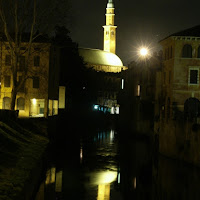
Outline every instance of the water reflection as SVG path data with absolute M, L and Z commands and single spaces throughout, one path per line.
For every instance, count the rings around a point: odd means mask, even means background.
M 36 195 L 36 196 L 35 200 L 55 200 L 56 198 L 58 199 L 62 192 L 62 186 L 63 172 L 62 170 L 56 171 L 57 170 L 56 167 L 52 167 L 48 169 L 46 173 L 46 177 L 45 180 L 41 183 L 40 187 Z
M 46 173 L 46 178 L 45 183 L 46 185 L 55 183 L 56 172 L 56 168 L 55 167 L 51 167 L 53 168 L 48 169 Z
M 109 200 L 110 198 L 110 184 L 99 184 L 98 187 L 98 193 L 97 200 L 106 200 L 104 199 Z
M 114 130 L 99 132 L 92 137 L 94 138 L 87 138 L 83 143 L 82 149 L 84 153 L 84 157 L 80 158 L 82 161 L 82 166 L 84 177 L 85 199 L 91 200 L 95 199 L 100 200 L 110 200 L 110 193 L 114 186 L 114 182 L 117 182 L 118 178 L 118 170 L 117 154 L 118 156 L 117 148 L 117 144 L 115 141 L 115 134 Z
M 52 200 L 56 198 L 60 200 L 67 199 L 96 200 L 128 200 L 132 199 L 139 200 L 156 200 L 191 199 L 195 200 L 200 199 L 200 194 L 199 190 L 200 182 L 200 169 L 156 154 L 152 151 L 153 147 L 151 142 L 145 139 L 139 139 L 119 138 L 117 133 L 113 130 L 108 131 L 101 131 L 85 135 L 81 139 L 80 146 L 68 147 L 60 157 L 62 162 L 57 166 L 50 167 L 46 174 L 46 180 L 41 184 L 40 193 L 36 200 Z
M 55 189 L 56 193 L 61 193 L 62 191 L 62 185 L 63 171 L 61 170 L 57 172 L 56 175 L 56 182 Z

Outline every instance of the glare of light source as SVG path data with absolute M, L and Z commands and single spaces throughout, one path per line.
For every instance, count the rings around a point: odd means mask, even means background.
M 140 50 L 140 55 L 144 57 L 148 55 L 148 49 L 144 47 L 143 46 Z
M 33 105 L 36 105 L 36 99 L 35 98 L 33 99 L 32 100 Z
M 94 105 L 94 109 L 97 110 L 98 110 L 99 106 L 98 105 Z
M 98 172 L 100 173 L 96 174 L 96 177 L 93 178 L 97 180 L 95 181 L 98 185 L 101 184 L 107 184 L 111 183 L 117 179 L 117 172 L 113 171 L 106 171 L 102 172 Z

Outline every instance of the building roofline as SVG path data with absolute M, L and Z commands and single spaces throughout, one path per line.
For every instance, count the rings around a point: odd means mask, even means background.
M 190 27 L 192 28 L 182 30 L 172 34 L 159 41 L 159 43 L 173 36 L 186 37 L 200 37 L 200 25 L 196 25 L 198 26 Z

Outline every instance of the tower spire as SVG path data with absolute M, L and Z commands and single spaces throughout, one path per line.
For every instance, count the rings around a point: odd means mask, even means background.
M 108 8 L 114 8 L 114 4 L 113 0 L 108 0 L 107 7 Z
M 114 9 L 114 1 L 112 0 L 108 0 L 106 11 L 106 24 L 107 25 L 103 26 L 104 30 L 104 51 L 106 51 L 110 52 L 115 53 L 116 49 L 116 30 L 117 26 L 114 25 L 114 16 L 115 18 Z

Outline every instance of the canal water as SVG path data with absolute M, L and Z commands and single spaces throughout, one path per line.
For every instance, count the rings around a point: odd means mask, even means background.
M 150 199 L 155 200 L 195 199 L 200 199 L 200 169 L 185 163 L 170 159 L 155 153 L 154 148 L 151 142 L 145 138 L 141 138 L 119 137 L 119 134 L 114 130 L 107 130 L 105 131 L 95 131 L 80 137 L 79 141 L 72 141 L 67 143 L 65 149 L 61 154 L 56 156 L 57 162 L 48 169 L 46 174 L 46 178 L 41 185 L 36 200 L 67 199 L 94 200 L 127 200 L 131 199 L 144 200 Z

